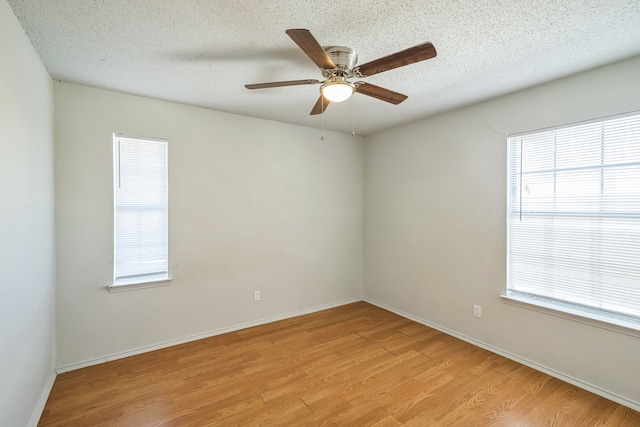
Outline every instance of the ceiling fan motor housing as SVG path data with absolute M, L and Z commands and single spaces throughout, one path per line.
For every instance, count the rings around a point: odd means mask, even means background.
M 356 52 L 350 48 L 342 46 L 331 46 L 327 47 L 323 47 L 326 53 L 336 66 L 337 75 L 348 77 L 353 77 L 353 70 L 357 62 L 358 57 Z M 322 70 L 324 76 L 328 77 L 332 75 L 334 70 Z

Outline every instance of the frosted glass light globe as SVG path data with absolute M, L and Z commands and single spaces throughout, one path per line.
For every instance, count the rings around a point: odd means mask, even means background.
M 323 96 L 327 99 L 332 102 L 337 103 L 341 102 L 349 98 L 355 91 L 355 87 L 351 84 L 345 81 L 329 81 L 321 86 L 320 90 Z

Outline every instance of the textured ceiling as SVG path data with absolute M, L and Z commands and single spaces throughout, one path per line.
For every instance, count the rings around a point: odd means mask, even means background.
M 261 1 L 227 0 L 8 0 L 53 79 L 177 102 L 255 117 L 351 133 L 354 122 L 356 133 L 364 135 L 460 106 L 640 54 L 640 0 L 459 0 L 423 1 L 362 0 L 357 2 L 284 0 Z M 367 82 L 409 95 L 407 101 L 396 106 L 360 94 L 343 103 L 330 105 L 323 117 L 308 115 L 318 96 L 319 86 L 297 86 L 248 91 L 244 83 L 323 78 L 318 69 L 284 32 L 290 28 L 308 28 L 322 45 L 340 45 L 355 48 L 361 64 L 430 40 L 436 47 L 438 57 L 366 78 Z

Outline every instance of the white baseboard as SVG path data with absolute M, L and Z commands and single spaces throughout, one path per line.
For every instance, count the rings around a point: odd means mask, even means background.
M 90 366 L 128 357 L 185 343 L 193 341 L 240 330 L 273 322 L 316 312 L 348 304 L 356 302 L 363 301 L 363 297 L 360 296 L 301 310 L 261 319 L 254 321 L 235 325 L 215 330 L 163 342 L 126 351 L 103 356 L 57 367 L 56 372 L 61 373 L 67 372 Z
M 640 411 L 640 403 L 631 400 L 594 385 L 573 377 L 548 367 L 511 353 L 474 339 L 439 325 L 397 309 L 369 298 L 365 297 L 364 301 L 404 317 L 452 336 L 476 346 L 497 354 L 549 375 L 556 378 L 610 400 L 630 408 L 636 411 Z
M 51 391 L 56 378 L 56 372 L 52 371 L 46 381 L 42 391 L 34 409 L 31 417 L 28 424 L 29 427 L 37 427 L 39 421 Z

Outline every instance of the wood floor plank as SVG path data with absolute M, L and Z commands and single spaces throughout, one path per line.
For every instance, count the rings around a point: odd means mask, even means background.
M 640 413 L 485 350 L 366 303 L 360 302 L 188 343 L 62 374 L 57 377 L 39 423 L 40 426 L 90 427 L 151 426 L 335 426 L 545 426 L 640 426 Z

